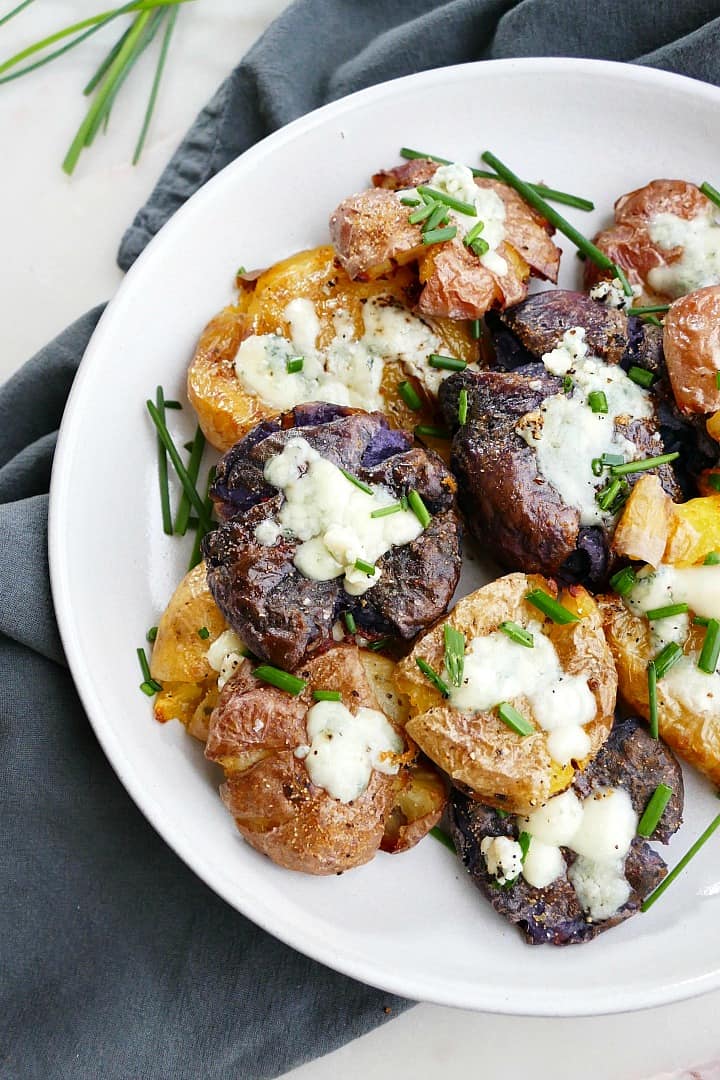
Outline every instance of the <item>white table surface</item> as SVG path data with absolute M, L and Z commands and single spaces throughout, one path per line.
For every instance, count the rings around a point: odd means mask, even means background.
M 44 69 L 0 87 L 0 143 L 2 151 L 2 259 L 0 379 L 4 378 L 84 310 L 112 295 L 122 277 L 113 260 L 122 231 L 151 190 L 164 165 L 199 109 L 263 29 L 287 4 L 287 0 L 202 0 L 182 10 L 145 152 L 137 168 L 129 164 L 145 105 L 154 62 L 148 54 L 140 61 L 114 106 L 109 134 L 83 155 L 72 180 L 61 171 L 60 163 L 84 112 L 81 88 L 114 39 L 112 26 Z M 631 1015 L 578 1020 L 496 1017 L 423 1004 L 338 1051 L 285 1074 L 293 1080 L 391 1080 L 412 1075 L 415 1080 L 434 1080 L 441 1069 L 444 1076 L 573 1080 L 582 1073 L 584 1080 L 644 1080 L 654 1074 L 676 1070 L 720 1058 L 720 992 L 695 1000 Z M 0 30 L 0 61 L 47 32 L 100 10 L 99 0 L 56 0 L 32 5 Z M 705 1066 L 692 1074 L 705 1080 L 718 1077 L 718 1067 Z M 17 1 L 0 0 L 0 17 Z

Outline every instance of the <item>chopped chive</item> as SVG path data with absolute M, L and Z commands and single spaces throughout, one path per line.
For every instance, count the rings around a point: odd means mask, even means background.
M 150 643 L 154 643 L 157 637 L 158 631 L 158 626 L 153 626 L 148 629 L 146 636 L 146 640 Z
M 626 475 L 649 470 L 671 462 L 675 460 L 680 456 L 678 451 L 673 452 L 648 458 L 638 461 L 629 462 L 618 465 L 611 466 L 611 473 L 615 476 Z
M 379 651 L 387 647 L 392 641 L 391 637 L 385 637 L 371 643 L 367 646 L 369 650 L 374 651 Z
M 658 680 L 662 679 L 676 662 L 679 661 L 683 654 L 681 647 L 676 642 L 669 642 L 655 658 L 653 662 Z
M 429 830 L 429 834 L 441 843 L 454 854 L 456 853 L 454 844 L 451 838 L 441 829 L 437 826 L 435 826 Z
M 482 320 L 478 318 L 470 321 L 470 329 L 471 337 L 475 340 L 481 339 L 483 335 Z
M 718 206 L 720 206 L 720 192 L 708 182 L 706 181 L 700 185 L 700 191 L 708 198 Z
M 201 521 L 197 520 L 195 526 L 195 537 L 188 567 L 188 571 L 193 569 L 201 560 L 202 555 L 201 548 L 202 541 L 207 532 L 212 528 L 212 517 L 213 505 L 212 500 L 209 494 L 211 487 L 215 479 L 216 470 L 214 465 L 209 469 L 205 493 L 205 500 L 204 504 L 208 522 L 207 529 Z
M 403 510 L 407 510 L 409 507 L 407 496 L 401 496 L 400 501 L 401 506 Z
M 333 690 L 314 690 L 312 694 L 315 701 L 325 701 L 340 702 L 342 698 L 341 692 Z
M 657 327 L 662 327 L 663 324 L 661 322 L 655 315 L 650 314 L 643 317 L 644 322 L 649 323 Z
M 570 375 L 565 375 L 562 384 L 563 392 L 567 394 L 571 392 L 573 388 L 573 381 Z
M 651 737 L 658 740 L 659 734 L 658 707 L 657 702 L 657 671 L 655 662 L 651 661 L 647 667 L 648 694 L 649 716 L 649 728 Z
M 476 216 L 476 210 L 475 205 L 459 200 L 444 192 L 425 185 L 419 185 L 417 189 L 419 193 L 445 205 L 455 210 L 460 213 L 471 216 Z
M 166 409 L 181 410 L 183 407 L 181 402 L 176 400 L 165 400 L 164 404 Z
M 661 883 L 643 902 L 640 909 L 643 913 L 648 910 L 680 874 L 720 825 L 720 814 L 718 814 L 706 829 Z
M 465 635 L 447 622 L 444 626 L 444 656 L 445 666 L 452 684 L 456 687 L 461 687 L 464 669 Z
M 155 686 L 151 683 L 147 681 L 143 681 L 139 686 L 141 691 L 148 696 L 154 696 L 156 692 Z
M 461 426 L 466 423 L 468 410 L 468 392 L 466 388 L 461 388 L 458 399 L 458 422 Z
M 375 575 L 376 571 L 375 565 L 364 560 L 360 559 L 356 559 L 354 565 L 355 569 L 371 577 Z
M 710 618 L 708 623 L 701 652 L 697 664 L 698 669 L 707 674 L 713 674 L 715 673 L 720 655 L 720 622 L 716 619 Z
M 173 7 L 169 15 L 166 28 L 157 62 L 156 69 L 141 129 L 133 157 L 133 165 L 137 164 L 141 156 L 154 111 L 158 93 L 178 12 L 177 7 Z
M 509 637 L 513 641 L 525 647 L 530 648 L 534 648 L 534 637 L 532 633 L 518 624 L 510 620 L 505 620 L 499 624 L 499 629 Z
M 374 519 L 388 516 L 403 510 L 402 504 L 400 502 L 382 507 L 371 512 L 370 517 Z
M 608 404 L 606 394 L 602 391 L 591 391 L 588 396 L 588 403 L 593 413 L 608 413 Z
M 154 403 L 148 399 L 146 406 L 183 487 L 197 513 L 202 526 L 207 530 L 210 526 L 210 520 L 206 508 L 188 474 L 181 460 L 177 450 L 163 419 Z
M 431 521 L 431 515 L 420 495 L 414 489 L 409 491 L 407 497 L 409 507 L 415 515 L 423 528 L 427 528 Z
M 680 614 L 686 613 L 689 609 L 687 603 L 682 602 L 680 603 L 672 604 L 653 609 L 647 610 L 645 613 L 648 620 L 653 621 L 658 620 Z
M 520 736 L 525 737 L 533 733 L 535 729 L 533 725 L 515 709 L 512 705 L 507 702 L 502 702 L 497 707 L 497 712 L 500 719 L 512 730 Z
M 624 503 L 627 492 L 627 483 L 621 479 L 616 477 L 603 489 L 596 494 L 596 500 L 599 504 L 600 508 L 610 513 L 616 513 Z
M 296 356 L 286 359 L 286 370 L 288 374 L 293 374 L 302 371 L 304 363 L 304 356 Z
M 417 207 L 421 205 L 421 200 L 409 197 L 402 197 L 400 200 L 401 204 L 410 207 Z
M 621 597 L 627 597 L 630 593 L 635 585 L 636 575 L 632 567 L 628 566 L 618 571 L 610 577 L 609 582 L 612 589 Z
M 638 385 L 644 388 L 650 387 L 654 382 L 656 377 L 654 373 L 636 365 L 632 365 L 627 372 L 629 378 Z
M 158 433 L 157 439 L 158 461 L 158 476 L 163 530 L 166 535 L 172 535 L 173 529 L 169 489 L 167 452 L 164 444 Z M 158 412 L 164 423 L 165 415 L 165 404 L 163 388 L 159 385 L 156 390 L 156 405 Z
M 490 250 L 490 245 L 484 238 L 478 237 L 469 244 L 467 245 L 479 259 Z
M 709 617 L 698 616 L 694 616 L 692 621 L 693 625 L 702 626 L 707 627 L 710 621 Z
M 426 220 L 435 211 L 435 203 L 431 202 L 427 202 L 408 216 L 408 222 L 411 224 L 418 224 Z
M 483 220 L 479 220 L 466 234 L 464 238 L 464 242 L 467 246 L 471 246 L 480 236 L 484 229 L 485 224 Z
M 592 459 L 591 464 L 591 469 L 594 476 L 599 478 L 602 474 L 603 470 L 602 460 L 598 457 Z
M 468 365 L 465 361 L 452 357 L 445 356 L 440 354 L 430 354 L 428 361 L 431 366 L 437 369 L 456 371 L 462 371 L 466 369 Z
M 509 812 L 498 808 L 494 808 L 494 812 L 501 818 L 504 819 L 510 816 Z
M 340 470 L 347 480 L 348 480 L 361 490 L 367 494 L 372 495 L 374 494 L 373 489 L 368 485 L 348 471 L 341 467 Z
M 416 664 L 422 673 L 441 694 L 445 698 L 450 697 L 450 691 L 447 685 L 425 660 L 421 658 L 416 658 Z
M 564 625 L 579 621 L 576 615 L 542 589 L 536 589 L 525 595 L 526 601 L 535 607 L 557 624 Z
M 432 212 L 423 226 L 423 234 L 433 230 L 442 224 L 447 224 L 448 211 L 446 207 L 441 204 L 436 204 Z
M 210 636 L 210 632 L 207 627 L 203 626 L 203 627 L 199 628 L 197 632 L 199 638 L 203 640 L 207 640 Z
M 253 670 L 253 675 L 257 678 L 286 692 L 295 696 L 301 693 L 307 685 L 306 681 L 283 670 L 267 664 L 262 664 Z
M 615 264 L 614 268 L 616 276 L 621 284 L 625 295 L 631 297 L 633 296 L 633 290 L 623 269 L 619 264 Z
M 454 225 L 449 227 L 430 230 L 421 235 L 423 244 L 429 245 L 448 241 L 454 238 L 457 233 L 457 229 Z
M 236 272 L 236 276 L 241 276 L 247 273 L 247 269 L 244 265 L 240 265 L 237 269 Z
M 673 794 L 673 789 L 661 782 L 655 790 L 648 803 L 637 827 L 637 835 L 644 838 L 650 838 L 657 827 L 666 808 Z
M 546 203 L 533 187 L 523 181 L 492 153 L 486 150 L 481 157 L 494 169 L 498 176 L 512 187 L 535 209 L 547 220 L 566 236 L 597 265 L 602 269 L 618 272 L 611 259 L 585 237 L 554 209 Z
M 666 313 L 669 309 L 670 304 L 660 304 L 658 305 L 654 305 L 634 307 L 628 308 L 626 314 L 628 315 L 639 316 L 658 313 Z
M 439 426 L 431 425 L 417 425 L 414 429 L 415 435 L 422 437 L 432 437 L 447 440 L 451 439 L 451 434 L 448 429 Z
M 192 443 L 190 445 L 190 455 L 187 465 L 187 473 L 192 483 L 196 486 L 200 467 L 205 445 L 205 437 L 200 427 L 198 426 Z M 174 525 L 175 534 L 183 536 L 187 531 L 190 521 L 190 502 L 184 490 L 179 502 Z
M 519 834 L 518 843 L 521 849 L 521 861 L 524 863 L 527 856 L 532 838 L 530 833 L 524 831 Z
M 720 371 L 716 371 L 715 376 L 715 384 L 717 389 L 720 389 Z
M 158 690 L 162 688 L 161 684 L 157 682 L 152 678 L 149 665 L 144 647 L 139 647 L 136 651 L 142 675 L 145 682 L 158 688 Z
M 710 487 L 716 491 L 720 491 L 720 473 L 710 473 L 707 477 L 707 482 Z
M 705 557 L 703 563 L 705 565 L 716 565 L 720 564 L 720 552 L 714 551 L 710 551 Z
M 356 621 L 352 613 L 348 611 L 345 611 L 343 617 L 344 621 L 347 629 L 349 633 L 354 634 L 356 633 L 357 629 Z
M 624 456 L 617 454 L 603 453 L 601 456 L 601 464 L 605 467 L 621 464 L 624 462 Z
M 540 195 L 547 199 L 586 211 L 592 211 L 595 207 L 593 202 L 585 198 L 550 188 L 542 184 L 531 184 L 528 185 Z M 400 151 L 400 156 L 408 160 L 425 159 L 446 165 L 453 164 L 451 160 L 404 147 Z M 496 179 L 496 174 L 488 171 L 475 168 L 471 168 L 472 175 L 477 178 Z
M 419 411 L 422 407 L 422 402 L 420 397 L 414 387 L 407 381 L 403 381 L 398 384 L 398 392 L 409 409 L 413 411 Z

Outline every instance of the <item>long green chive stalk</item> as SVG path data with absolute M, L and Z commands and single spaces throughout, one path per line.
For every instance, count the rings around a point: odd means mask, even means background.
M 154 111 L 160 84 L 164 70 L 168 51 L 178 13 L 177 7 L 173 7 L 169 14 L 149 99 L 140 133 L 131 164 L 136 165 L 140 159 Z
M 200 466 L 205 446 L 205 437 L 198 425 L 195 433 L 187 466 L 187 473 L 193 484 L 196 485 Z M 190 516 L 190 502 L 185 491 L 183 490 L 176 514 L 174 526 L 174 532 L 179 535 L 185 535 L 188 527 Z
M 158 433 L 157 439 L 158 453 L 158 474 L 163 530 L 166 535 L 172 535 L 173 529 L 169 492 L 167 451 L 163 442 Z M 158 386 L 156 392 L 156 405 L 158 413 L 164 424 L 165 420 L 165 406 L 164 395 L 162 387 Z
M 661 883 L 645 900 L 641 905 L 640 910 L 644 913 L 654 904 L 685 868 L 691 860 L 708 840 L 720 825 L 720 814 L 718 814 L 706 829 Z
M 28 6 L 34 1 L 32 0 L 21 0 L 23 1 L 0 19 L 0 26 L 2 26 Z
M 207 531 L 210 527 L 210 520 L 205 506 L 188 474 L 165 424 L 153 402 L 148 399 L 146 406 L 161 439 L 166 449 L 179 479 L 198 517 L 200 526 Z
M 192 570 L 201 560 L 202 556 L 201 547 L 201 543 L 206 533 L 212 529 L 211 517 L 213 508 L 213 504 L 210 494 L 210 489 L 215 478 L 216 467 L 212 466 L 209 471 L 207 480 L 205 500 L 204 504 L 209 524 L 206 529 L 199 521 L 196 527 L 195 537 L 190 559 L 188 566 L 188 571 Z

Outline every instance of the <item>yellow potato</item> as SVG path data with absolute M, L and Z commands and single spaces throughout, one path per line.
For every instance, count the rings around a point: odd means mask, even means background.
M 547 734 L 538 725 L 533 735 L 520 737 L 501 721 L 494 710 L 469 714 L 450 707 L 415 663 L 420 657 L 438 673 L 444 664 L 444 621 L 464 634 L 467 646 L 473 639 L 494 632 L 502 621 L 511 620 L 525 626 L 530 620 L 543 621 L 542 615 L 524 599 L 527 593 L 536 587 L 552 593 L 553 585 L 538 575 L 507 575 L 459 601 L 448 617 L 420 638 L 410 655 L 398 667 L 397 685 L 410 697 L 411 715 L 405 729 L 425 754 L 458 783 L 489 805 L 524 814 L 571 784 L 575 771 L 572 765 L 563 767 L 552 761 L 547 746 Z M 552 641 L 564 672 L 586 676 L 597 705 L 596 716 L 585 728 L 592 744 L 588 759 L 595 755 L 609 735 L 613 720 L 617 683 L 613 661 L 603 633 L 601 615 L 592 597 L 581 587 L 573 587 L 559 599 L 581 617 L 578 622 L 562 626 L 545 619 L 542 630 Z M 523 696 L 509 701 L 527 719 L 535 721 L 531 703 Z
M 693 499 L 681 504 L 673 504 L 668 539 L 663 558 L 664 562 L 679 566 L 687 566 L 703 562 L 706 555 L 711 552 L 720 550 L 720 494 L 715 494 Z
M 302 298 L 313 301 L 320 325 L 318 347 L 322 350 L 337 334 L 333 316 L 340 311 L 352 321 L 357 337 L 363 336 L 363 303 L 371 297 L 388 296 L 408 308 L 413 308 L 418 279 L 413 268 L 400 268 L 389 277 L 369 282 L 353 282 L 336 263 L 332 247 L 323 247 L 295 254 L 264 271 L 254 282 L 244 283 L 237 304 L 226 308 L 208 324 L 200 339 L 188 373 L 188 396 L 196 411 L 201 428 L 211 444 L 221 451 L 227 450 L 258 422 L 276 416 L 278 412 L 245 388 L 236 377 L 234 362 L 241 340 L 252 334 L 280 333 L 290 338 L 290 326 L 284 314 L 290 300 Z M 400 361 L 386 361 L 380 388 L 385 404 L 384 409 L 394 426 L 411 428 L 418 424 L 439 424 L 436 402 L 412 374 L 408 374 Z M 440 339 L 442 350 L 470 362 L 478 358 L 479 347 L 470 335 L 468 324 L 445 319 L 426 320 Z M 397 390 L 399 382 L 408 380 L 420 396 L 424 406 L 417 412 L 409 409 Z
M 676 686 L 661 679 L 657 683 L 657 697 L 659 733 L 675 752 L 708 776 L 715 784 L 720 783 L 720 694 L 709 711 L 699 712 L 690 708 L 678 695 Z M 635 616 L 618 596 L 599 597 L 607 638 L 617 666 L 620 695 L 631 709 L 648 720 L 650 714 L 647 669 L 656 652 L 652 645 L 650 625 L 646 618 Z M 697 654 L 702 647 L 704 628 L 691 626 L 689 635 L 684 647 L 684 654 Z M 709 682 L 708 690 L 711 695 L 714 689 Z
M 632 560 L 639 560 L 657 567 L 662 560 L 667 542 L 673 507 L 672 500 L 662 487 L 659 477 L 652 475 L 643 475 L 634 486 L 617 524 L 612 543 L 613 551 Z

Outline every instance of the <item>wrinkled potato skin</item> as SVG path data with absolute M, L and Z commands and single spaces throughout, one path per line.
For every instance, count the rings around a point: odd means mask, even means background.
M 382 843 L 385 825 L 397 797 L 397 778 L 373 770 L 367 790 L 351 804 L 344 804 L 313 784 L 303 762 L 294 756 L 294 749 L 307 741 L 305 715 L 313 703 L 312 690 L 330 688 L 341 691 L 343 703 L 353 712 L 361 707 L 382 708 L 368 679 L 359 649 L 341 644 L 314 658 L 296 673 L 308 681 L 304 692 L 294 697 L 254 679 L 251 662 L 245 661 L 225 686 L 211 720 L 205 756 L 223 766 L 227 780 L 220 793 L 244 838 L 255 848 L 285 868 L 321 875 L 338 873 L 370 861 Z M 414 757 L 414 750 L 408 751 L 407 759 Z M 381 673 L 375 685 L 382 685 Z
M 418 762 L 413 763 L 401 772 L 397 788 L 394 807 L 385 824 L 385 829 L 381 845 L 382 850 L 391 853 L 398 853 L 409 849 L 417 844 L 439 821 L 444 811 L 448 796 L 448 784 L 432 765 L 422 759 Z
M 614 657 L 618 674 L 620 695 L 631 709 L 649 720 L 647 666 L 654 654 L 648 620 L 634 616 L 618 596 L 599 597 L 607 639 Z M 720 783 L 720 700 L 714 717 L 697 715 L 668 693 L 664 680 L 657 681 L 657 697 L 659 734 L 678 755 L 704 773 L 716 784 Z M 702 627 L 692 627 L 684 649 L 685 653 L 701 650 L 704 632 Z
M 398 667 L 398 687 L 410 697 L 412 716 L 405 728 L 418 746 L 458 784 L 469 789 L 485 804 L 517 813 L 527 813 L 570 784 L 575 773 L 571 765 L 562 767 L 551 761 L 547 748 L 547 736 L 539 727 L 536 733 L 521 739 L 492 712 L 465 714 L 449 707 L 417 667 L 416 658 L 421 657 L 438 672 L 444 663 L 444 624 L 445 620 L 465 634 L 466 642 L 495 630 L 504 619 L 525 624 L 532 618 L 542 622 L 542 614 L 524 600 L 527 593 L 536 587 L 557 594 L 553 584 L 541 576 L 516 573 L 501 578 L 459 601 L 449 616 L 421 638 L 409 656 Z M 562 667 L 569 674 L 585 674 L 597 703 L 597 716 L 586 727 L 593 757 L 609 735 L 613 719 L 617 682 L 613 661 L 603 634 L 601 615 L 590 594 L 580 587 L 574 587 L 562 595 L 560 600 L 581 617 L 579 622 L 561 627 L 545 619 L 544 629 L 555 647 Z M 528 719 L 534 720 L 530 704 L 523 696 L 511 702 Z
M 668 373 L 678 407 L 685 413 L 709 413 L 720 409 L 720 388 L 716 382 L 720 368 L 720 286 L 715 285 L 700 289 L 677 300 L 671 305 L 664 319 L 663 344 Z
M 250 335 L 280 332 L 290 337 L 290 326 L 283 314 L 288 303 L 295 298 L 309 298 L 315 305 L 321 328 L 317 347 L 326 346 L 334 336 L 333 314 L 340 310 L 351 318 L 358 336 L 363 334 L 363 300 L 387 294 L 409 308 L 413 306 L 417 289 L 417 276 L 410 268 L 396 270 L 389 277 L 369 282 L 353 282 L 336 263 L 333 248 L 326 246 L 295 254 L 264 271 L 254 281 L 244 282 L 237 304 L 226 308 L 209 323 L 200 339 L 188 373 L 187 390 L 201 427 L 209 442 L 220 451 L 226 451 L 259 422 L 277 416 L 278 412 L 247 391 L 236 377 L 234 362 L 241 341 Z M 419 423 L 438 424 L 438 412 L 433 398 L 414 377 L 408 376 L 401 362 L 389 361 L 385 365 L 380 389 L 386 412 L 394 426 L 410 428 Z M 439 318 L 427 320 L 440 339 L 444 350 L 469 362 L 477 360 L 479 350 L 466 325 Z M 398 392 L 398 383 L 406 379 L 412 383 L 424 403 L 421 411 L 415 412 L 409 409 Z

